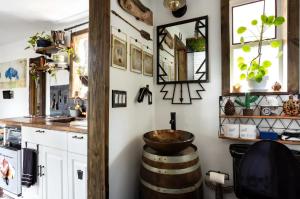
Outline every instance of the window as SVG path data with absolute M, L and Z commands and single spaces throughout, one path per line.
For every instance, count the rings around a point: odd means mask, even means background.
M 286 19 L 286 11 L 278 8 L 286 8 L 286 0 L 231 0 L 230 3 L 231 42 L 230 53 L 231 58 L 230 81 L 231 93 L 233 89 L 233 86 L 238 84 L 241 85 L 241 92 L 250 91 L 255 91 L 259 92 L 272 91 L 272 86 L 278 81 L 282 86 L 282 92 L 287 91 L 287 57 L 286 49 L 287 37 L 286 39 L 287 31 L 287 26 L 285 24 L 276 28 L 273 26 L 269 27 L 265 26 L 262 48 L 262 54 L 261 61 L 268 60 L 272 62 L 267 74 L 261 83 L 259 83 L 259 87 L 254 88 L 249 85 L 249 81 L 241 80 L 240 76 L 242 73 L 238 66 L 238 58 L 242 56 L 246 59 L 246 63 L 250 63 L 258 54 L 258 43 L 259 33 L 261 29 L 261 25 L 260 20 L 263 13 L 267 16 L 284 16 Z M 251 51 L 246 53 L 242 50 L 242 46 L 240 38 L 242 36 L 237 33 L 238 28 L 242 26 L 247 27 L 247 32 L 243 33 L 244 42 L 248 44 L 251 48 Z M 273 48 L 269 46 L 270 42 L 277 40 L 283 44 L 280 48 Z M 255 18 L 259 23 L 256 25 L 252 25 L 251 23 Z M 280 4 L 280 6 L 276 5 Z

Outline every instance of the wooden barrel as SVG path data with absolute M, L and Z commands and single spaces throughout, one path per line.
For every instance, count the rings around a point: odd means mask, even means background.
M 176 154 L 172 155 L 164 155 L 156 151 L 145 145 L 144 148 L 141 167 L 140 173 L 141 191 L 141 198 L 144 199 L 203 199 L 203 180 L 201 172 L 201 168 L 198 155 L 196 146 L 192 145 L 184 150 Z

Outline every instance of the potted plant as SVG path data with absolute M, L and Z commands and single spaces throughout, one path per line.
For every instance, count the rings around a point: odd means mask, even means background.
M 243 52 L 247 53 L 251 52 L 251 46 L 245 42 L 245 38 L 243 36 L 244 33 L 248 31 L 257 39 L 258 45 L 258 51 L 256 56 L 252 58 L 250 62 L 247 63 L 246 59 L 242 56 L 238 57 L 237 61 L 238 67 L 241 71 L 240 80 L 247 80 L 248 82 L 249 91 L 252 91 L 256 89 L 261 90 L 265 89 L 267 84 L 268 76 L 268 71 L 272 64 L 271 60 L 262 60 L 262 56 L 263 52 L 262 51 L 263 43 L 267 43 L 269 45 L 273 48 L 277 48 L 281 47 L 281 41 L 277 40 L 273 41 L 268 41 L 264 38 L 264 34 L 268 28 L 276 26 L 281 26 L 285 22 L 285 18 L 281 16 L 277 17 L 273 16 L 267 16 L 264 14 L 261 15 L 260 24 L 257 19 L 252 20 L 251 25 L 256 27 L 259 32 L 258 35 L 244 26 L 242 26 L 237 29 L 237 34 L 241 35 L 240 40 L 242 47 Z M 283 53 L 279 52 L 278 57 Z
M 44 32 L 39 33 L 38 31 L 37 33 L 30 37 L 29 36 L 28 42 L 27 40 L 28 45 L 25 49 L 33 48 L 34 50 L 37 47 L 48 47 L 52 45 L 52 37 Z
M 251 108 L 251 104 L 255 102 L 259 97 L 257 96 L 251 96 L 250 93 L 246 93 L 245 96 L 244 101 L 243 103 L 240 99 L 236 99 L 235 102 L 236 103 L 241 106 L 244 107 L 243 111 L 243 115 L 246 116 L 252 116 L 254 114 L 254 110 L 252 109 Z

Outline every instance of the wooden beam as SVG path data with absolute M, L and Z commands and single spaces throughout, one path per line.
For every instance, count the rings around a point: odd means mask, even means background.
M 230 31 L 229 26 L 230 28 L 229 17 L 229 0 L 221 0 L 221 36 L 222 44 L 221 48 L 222 54 L 222 95 L 226 95 L 230 93 Z
M 108 199 L 108 158 L 109 114 L 109 87 L 110 49 L 110 0 L 89 0 L 89 85 L 88 108 L 88 198 L 95 199 Z

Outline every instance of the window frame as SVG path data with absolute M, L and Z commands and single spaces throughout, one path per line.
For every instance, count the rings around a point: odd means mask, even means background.
M 287 92 L 255 92 L 252 94 L 261 95 L 269 95 L 292 94 L 299 94 L 299 0 L 288 0 L 287 3 L 287 59 L 288 60 L 287 67 L 288 75 L 287 84 Z M 245 95 L 242 93 L 231 93 L 230 78 L 230 66 L 231 61 L 230 48 L 231 44 L 230 39 L 231 35 L 230 34 L 230 0 L 221 0 L 221 27 L 222 59 L 222 95 Z

